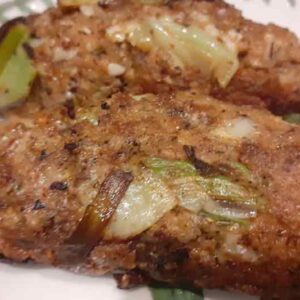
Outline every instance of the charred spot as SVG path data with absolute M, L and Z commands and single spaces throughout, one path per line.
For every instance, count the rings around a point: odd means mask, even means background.
M 189 122 L 185 122 L 183 126 L 183 129 L 186 130 L 190 129 L 191 128 L 191 124 Z
M 134 147 L 139 147 L 140 145 L 141 144 L 134 139 L 129 139 L 128 144 L 133 146 Z
M 99 57 L 103 56 L 107 54 L 107 51 L 103 48 L 99 48 L 95 49 L 92 53 L 94 55 Z
M 125 91 L 127 86 L 128 86 L 128 84 L 125 79 L 121 77 L 120 80 L 119 92 L 124 92 Z
M 77 150 L 78 145 L 77 143 L 67 143 L 64 145 L 64 149 L 70 152 L 71 154 L 76 148 Z
M 75 107 L 73 99 L 70 99 L 66 100 L 66 101 L 64 105 L 67 110 L 67 113 L 70 119 L 74 119 L 76 118 Z
M 165 268 L 165 266 L 168 262 L 168 258 L 164 256 L 160 256 L 156 259 L 155 263 L 156 267 L 159 272 L 163 272 Z
M 246 50 L 239 52 L 238 55 L 239 60 L 241 60 L 245 59 L 248 54 L 248 50 Z
M 38 39 L 39 38 L 38 34 L 34 31 L 33 30 L 30 34 L 30 38 L 34 39 Z
M 132 145 L 135 147 L 139 147 L 140 145 L 138 142 L 134 141 L 133 140 Z
M 39 199 L 37 200 L 36 200 L 32 209 L 34 211 L 44 209 L 46 207 L 45 204 L 44 205 L 40 199 Z
M 27 258 L 21 261 L 23 262 L 20 263 L 24 264 L 28 264 L 33 262 L 33 260 L 32 259 L 28 257 L 29 258 Z
M 78 90 L 78 86 L 73 86 L 68 90 L 72 93 L 76 93 Z
M 182 70 L 181 67 L 177 66 L 175 66 L 174 69 L 174 73 L 177 75 L 181 75 L 182 74 Z
M 68 189 L 68 184 L 65 182 L 55 181 L 57 182 L 53 182 L 50 186 L 50 188 L 49 186 L 50 190 L 54 190 L 65 191 Z
M 52 89 L 48 88 L 50 87 L 45 87 L 44 89 L 47 94 L 47 95 L 51 96 L 53 93 Z
M 157 264 L 157 269 L 162 271 L 164 270 L 166 265 L 172 266 L 171 265 L 175 264 L 174 267 L 180 265 L 184 264 L 189 258 L 189 253 L 187 249 L 183 248 L 182 249 L 178 249 L 172 252 L 171 252 L 167 255 L 162 255 L 158 257 L 157 256 L 156 266 Z
M 116 153 L 116 157 L 121 157 L 126 153 L 123 151 L 119 151 Z
M 39 160 L 41 160 L 41 161 L 47 158 L 48 156 L 48 154 L 46 150 L 44 149 L 43 149 L 40 154 L 39 156 Z
M 25 24 L 26 18 L 22 17 L 18 17 L 16 18 L 11 20 L 3 24 L 1 28 L 0 29 L 0 42 L 2 42 L 2 41 L 10 30 L 13 27 L 18 24 Z
M 110 105 L 106 102 L 103 102 L 101 105 L 101 109 L 105 110 L 109 110 L 110 109 Z
M 177 264 L 182 264 L 186 262 L 189 258 L 189 253 L 187 249 L 184 248 L 176 250 L 173 254 L 172 252 L 172 257 Z
M 72 127 L 70 131 L 71 135 L 77 135 L 78 134 L 77 129 L 73 128 Z
M 200 175 L 207 176 L 212 176 L 218 174 L 219 172 L 218 168 L 215 167 L 209 164 L 202 160 L 197 158 L 195 154 L 195 148 L 192 146 L 184 145 L 183 148 L 186 154 L 186 155 L 189 160 L 194 166 L 199 173 Z

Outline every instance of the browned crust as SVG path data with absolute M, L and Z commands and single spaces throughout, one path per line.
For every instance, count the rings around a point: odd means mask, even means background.
M 151 96 L 146 100 L 138 102 L 125 93 L 106 100 L 109 108 L 104 110 L 98 104 L 96 113 L 99 124 L 80 119 L 82 107 L 75 107 L 77 113 L 75 121 L 65 114 L 64 106 L 50 111 L 39 109 L 39 105 L 28 102 L 22 107 L 7 113 L 8 121 L 1 126 L 1 135 L 7 137 L 0 147 L 1 166 L 0 179 L 0 250 L 6 257 L 16 260 L 31 259 L 39 263 L 56 264 L 55 250 L 72 234 L 82 217 L 85 208 L 110 170 L 122 168 L 123 164 L 140 155 L 155 156 L 171 159 L 187 159 L 183 146 L 188 145 L 195 147 L 197 159 L 218 165 L 223 162 L 233 160 L 247 165 L 255 175 L 263 178 L 261 189 L 267 201 L 267 210 L 256 218 L 248 229 L 238 228 L 239 243 L 257 253 L 257 262 L 248 261 L 235 255 L 221 255 L 227 229 L 199 216 L 178 208 L 166 215 L 149 230 L 133 240 L 121 242 L 115 241 L 103 241 L 91 254 L 81 271 L 96 274 L 134 270 L 142 271 L 147 277 L 172 284 L 198 287 L 235 289 L 257 294 L 267 291 L 275 284 L 282 289 L 299 286 L 300 242 L 298 233 L 300 225 L 298 178 L 300 178 L 300 129 L 265 112 L 244 107 L 238 107 L 187 93 L 179 94 L 175 97 L 163 96 Z M 223 122 L 241 116 L 250 118 L 257 126 L 258 134 L 240 142 L 236 142 L 220 138 L 216 140 L 211 131 Z M 68 189 L 50 189 L 54 182 L 68 182 Z M 78 146 L 70 152 L 68 145 L 74 143 Z M 36 199 L 40 200 L 37 210 Z
M 296 292 L 300 284 L 300 213 L 299 209 L 300 153 L 300 129 L 287 123 L 263 110 L 227 104 L 199 95 L 195 90 L 213 94 L 239 104 L 251 104 L 281 113 L 299 108 L 299 43 L 293 34 L 272 25 L 264 26 L 245 21 L 236 10 L 220 1 L 184 1 L 172 3 L 162 9 L 176 13 L 181 10 L 185 21 L 192 10 L 204 11 L 213 18 L 217 27 L 226 30 L 239 25 L 243 34 L 244 53 L 241 59 L 241 68 L 227 89 L 222 90 L 214 84 L 201 80 L 201 74 L 190 71 L 180 73 L 169 68 L 167 62 L 157 56 L 145 55 L 130 47 L 112 44 L 104 37 L 104 31 L 115 15 L 126 19 L 142 9 L 122 2 L 106 7 L 97 7 L 95 17 L 88 18 L 76 10 L 64 15 L 62 11 L 52 9 L 42 15 L 31 17 L 27 21 L 34 37 L 47 38 L 43 45 L 34 50 L 34 57 L 40 76 L 31 96 L 23 106 L 5 113 L 6 120 L 0 127 L 0 252 L 9 259 L 20 261 L 32 260 L 38 263 L 57 265 L 56 251 L 72 234 L 80 222 L 87 206 L 92 202 L 105 178 L 114 169 L 120 169 L 133 158 L 140 155 L 153 156 L 169 159 L 192 160 L 194 164 L 204 161 L 218 166 L 226 161 L 237 161 L 248 166 L 255 175 L 262 179 L 259 187 L 267 201 L 266 209 L 253 221 L 248 229 L 238 227 L 239 243 L 258 254 L 257 261 L 253 262 L 235 255 L 223 255 L 227 228 L 178 207 L 167 214 L 147 231 L 130 241 L 101 241 L 81 267 L 79 271 L 99 275 L 109 272 L 128 274 L 121 277 L 121 287 L 151 281 L 159 281 L 178 286 L 220 288 L 270 296 L 271 290 L 287 300 L 286 291 Z M 214 136 L 213 131 L 225 122 L 240 117 L 250 118 L 257 126 L 257 133 L 238 142 Z M 265 61 L 264 43 L 257 45 L 254 40 L 263 41 L 265 33 L 272 34 L 283 44 L 271 61 Z M 139 76 L 112 78 L 107 74 L 107 64 L 112 61 L 123 64 L 128 68 L 133 64 Z M 58 46 L 66 50 L 78 48 L 78 55 L 67 61 L 53 62 L 53 53 Z M 130 95 L 156 91 L 144 101 L 136 101 Z M 93 33 L 87 36 L 78 33 L 77 25 L 90 27 Z M 218 9 L 225 9 L 227 18 L 218 18 Z M 194 92 L 176 93 L 175 89 L 188 89 L 192 86 Z M 288 75 L 284 85 L 279 83 L 281 72 Z M 255 57 L 260 67 L 251 65 Z M 171 78 L 176 84 L 169 84 L 165 78 Z M 91 50 L 85 47 L 91 42 Z
M 84 96 L 87 90 L 96 90 L 101 85 L 106 85 L 105 93 L 109 95 L 118 91 L 126 90 L 139 93 L 171 91 L 175 89 L 200 89 L 222 100 L 232 102 L 239 105 L 246 104 L 268 109 L 278 114 L 300 111 L 300 48 L 299 41 L 295 35 L 287 30 L 274 25 L 260 25 L 244 19 L 239 11 L 221 1 L 197 1 L 193 0 L 177 1 L 171 1 L 162 7 L 152 6 L 143 7 L 133 2 L 119 0 L 105 6 L 94 6 L 94 15 L 90 17 L 86 16 L 76 9 L 66 14 L 59 9 L 51 9 L 42 15 L 30 18 L 27 22 L 35 36 L 44 39 L 44 44 L 35 50 L 36 63 L 39 67 L 41 78 L 41 91 L 49 91 L 45 96 L 55 103 L 61 99 L 76 75 L 74 69 L 80 69 L 81 81 L 77 83 L 78 92 Z M 198 70 L 191 68 L 179 69 L 171 66 L 166 53 L 152 51 L 145 53 L 125 42 L 121 43 L 114 43 L 105 34 L 107 28 L 116 24 L 121 24 L 146 16 L 166 14 L 175 16 L 182 24 L 193 24 L 204 28 L 203 18 L 209 18 L 207 22 L 223 35 L 234 36 L 241 66 L 227 88 L 221 88 L 217 82 L 209 81 Z M 77 55 L 70 60 L 53 63 L 53 56 L 56 48 L 67 50 L 78 49 Z M 117 78 L 110 77 L 107 73 L 107 66 L 110 62 L 119 63 L 126 68 L 125 74 Z M 61 78 L 53 82 L 52 78 Z M 88 28 L 88 33 L 83 32 Z

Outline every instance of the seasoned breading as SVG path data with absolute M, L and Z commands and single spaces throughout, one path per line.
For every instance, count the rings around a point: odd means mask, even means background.
M 299 232 L 300 224 L 299 198 L 300 158 L 300 127 L 291 125 L 264 111 L 230 105 L 190 92 L 180 92 L 175 95 L 147 95 L 139 99 L 126 93 L 118 94 L 106 100 L 105 110 L 101 100 L 91 102 L 88 109 L 93 111 L 93 116 L 82 118 L 86 106 L 74 107 L 76 119 L 70 118 L 64 105 L 52 110 L 39 108 L 39 104 L 28 102 L 21 107 L 6 113 L 6 120 L 1 124 L 0 229 L 0 249 L 5 257 L 20 261 L 30 259 L 42 263 L 64 265 L 57 258 L 64 245 L 80 221 L 87 206 L 95 198 L 103 181 L 113 169 L 127 170 L 140 157 L 156 157 L 169 160 L 187 161 L 187 145 L 195 150 L 195 157 L 213 166 L 218 166 L 231 162 L 238 162 L 248 168 L 257 180 L 255 187 L 264 200 L 263 205 L 254 217 L 241 223 L 234 221 L 225 222 L 178 206 L 164 215 L 160 220 L 143 233 L 125 240 L 104 238 L 82 265 L 76 266 L 77 271 L 99 274 L 133 270 L 148 278 L 173 284 L 200 287 L 233 289 L 258 294 L 272 290 L 275 284 L 279 290 L 299 286 L 300 246 Z M 233 124 L 242 120 L 247 124 L 242 131 L 235 131 Z
M 75 90 L 82 95 L 101 94 L 107 95 L 119 91 L 125 90 L 139 93 L 168 91 L 175 89 L 201 88 L 219 99 L 241 104 L 249 104 L 267 108 L 278 114 L 300 111 L 300 44 L 296 36 L 287 30 L 273 25 L 260 25 L 244 19 L 239 11 L 221 1 L 169 1 L 164 5 L 155 6 L 141 5 L 136 1 L 119 1 L 115 0 L 102 5 L 91 6 L 88 14 L 82 9 L 51 9 L 42 14 L 29 18 L 27 22 L 36 40 L 33 42 L 35 59 L 40 75 L 40 82 L 37 97 L 44 99 L 46 105 L 64 101 L 66 95 Z M 166 37 L 166 43 L 170 42 L 170 48 L 154 40 L 149 44 L 150 36 L 142 32 L 141 37 L 134 30 L 140 30 L 140 24 L 168 18 L 184 29 L 192 26 L 219 40 L 238 57 L 239 68 L 226 88 L 221 87 L 215 78 L 208 77 L 198 65 L 197 57 L 189 63 L 182 63 L 171 50 L 173 46 L 179 47 L 180 40 L 171 40 L 172 34 Z
M 218 288 L 243 291 L 269 298 L 275 294 L 282 299 L 298 298 L 300 285 L 300 198 L 299 194 L 300 172 L 300 128 L 273 115 L 264 108 L 280 114 L 290 111 L 300 112 L 300 59 L 299 40 L 291 33 L 274 25 L 262 26 L 243 19 L 238 11 L 221 1 L 170 1 L 160 6 L 142 5 L 135 1 L 116 1 L 80 8 L 52 8 L 42 14 L 16 21 L 25 23 L 31 34 L 31 39 L 19 38 L 11 57 L 20 56 L 30 68 L 25 76 L 29 82 L 22 91 L 22 96 L 31 85 L 36 69 L 38 75 L 27 99 L 18 106 L 1 112 L 0 129 L 0 255 L 15 261 L 32 261 L 90 274 L 114 273 L 121 288 L 128 288 L 138 284 L 159 282 L 191 288 Z M 203 51 L 196 51 L 194 67 L 179 45 L 181 55 L 162 41 L 154 36 L 153 30 L 165 30 L 172 23 L 177 30 L 175 36 L 189 42 L 187 35 L 192 33 L 197 41 L 215 42 L 218 54 L 213 52 L 210 45 L 203 47 L 218 58 L 212 67 L 210 59 L 200 65 L 197 55 L 206 60 Z M 13 24 L 9 23 L 0 33 L 0 42 Z M 146 41 L 140 34 L 147 27 Z M 227 65 L 219 59 L 228 55 Z M 22 27 L 21 31 L 25 37 L 27 28 Z

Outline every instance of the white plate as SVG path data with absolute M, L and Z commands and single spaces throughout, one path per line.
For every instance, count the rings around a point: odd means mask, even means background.
M 106 277 L 97 278 L 72 274 L 67 272 L 51 268 L 46 268 L 35 266 L 31 266 L 0 263 L 0 300 L 109 300 L 129 300 L 133 299 L 142 300 L 151 300 L 151 296 L 148 288 L 142 288 L 131 291 L 121 291 L 116 288 L 115 283 L 112 278 Z M 298 0 L 298 6 L 291 8 L 286 0 L 272 0 L 270 4 L 266 5 L 262 0 L 227 0 L 231 3 L 242 9 L 247 17 L 263 23 L 272 22 L 283 26 L 288 27 L 300 36 L 300 0 Z M 0 21 L 33 12 L 41 11 L 55 1 L 53 0 L 0 0 Z M 221 291 L 212 291 L 204 290 L 205 300 L 255 300 L 256 298 L 245 295 L 228 293 Z

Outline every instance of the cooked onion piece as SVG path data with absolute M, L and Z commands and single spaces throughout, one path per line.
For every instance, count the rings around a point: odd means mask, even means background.
M 257 253 L 254 250 L 239 243 L 239 238 L 240 240 L 241 236 L 239 233 L 232 232 L 228 232 L 226 235 L 224 240 L 222 244 L 222 252 L 221 257 L 227 255 L 225 254 L 232 256 L 238 256 L 238 257 L 243 259 L 244 261 L 255 262 L 257 261 L 259 257 Z
M 105 230 L 104 237 L 106 239 L 127 239 L 136 236 L 149 228 L 168 212 L 178 204 L 176 196 L 174 194 L 166 184 L 153 172 L 149 170 L 142 170 L 138 176 L 135 176 L 135 180 L 130 186 L 111 220 Z
M 239 117 L 225 123 L 225 124 L 218 128 L 213 131 L 214 134 L 223 138 L 236 139 L 240 139 L 253 136 L 257 131 L 256 125 L 252 120 L 247 117 Z
M 10 28 L 6 35 L 1 42 L 0 47 L 0 108 L 6 108 L 17 103 L 19 101 L 27 97 L 30 91 L 32 83 L 36 75 L 36 71 L 32 64 L 32 62 L 24 47 L 25 42 L 28 40 L 29 34 L 28 29 L 22 24 L 16 24 Z
M 126 167 L 132 170 L 134 181 L 131 173 L 117 171 L 109 175 L 102 185 L 97 199 L 87 207 L 84 217 L 71 237 L 65 244 L 66 253 L 63 257 L 65 261 L 75 261 L 87 255 L 90 251 L 101 239 L 110 240 L 125 240 L 135 237 L 151 227 L 168 212 L 178 205 L 183 207 L 195 213 L 204 213 L 213 220 L 240 223 L 248 219 L 256 217 L 259 207 L 260 199 L 253 190 L 233 181 L 228 177 L 218 175 L 202 176 L 190 162 L 175 160 L 167 160 L 155 157 L 151 158 L 139 159 Z M 72 260 L 69 255 L 71 248 L 73 252 Z M 244 169 L 238 164 L 239 169 Z
M 193 26 L 186 27 L 177 23 L 168 17 L 157 18 L 150 18 L 146 21 L 134 22 L 120 25 L 118 31 L 116 27 L 107 30 L 107 34 L 112 40 L 116 40 L 115 36 L 121 34 L 126 37 L 129 42 L 134 46 L 146 52 L 155 49 L 162 51 L 171 57 L 171 64 L 181 68 L 189 67 L 201 70 L 202 74 L 207 77 L 214 77 L 223 88 L 227 86 L 239 67 L 239 63 L 236 52 L 229 48 L 215 37 L 200 28 Z

